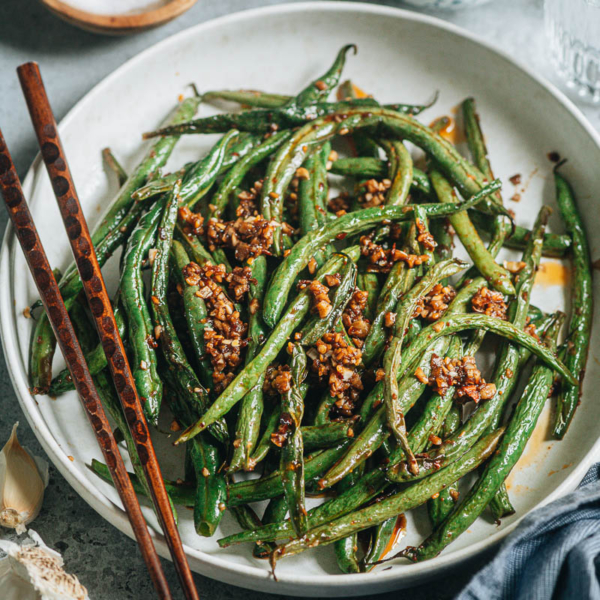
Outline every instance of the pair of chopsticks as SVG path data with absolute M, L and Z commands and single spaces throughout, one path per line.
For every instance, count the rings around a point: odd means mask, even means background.
M 196 600 L 198 595 L 179 535 L 141 405 L 123 345 L 116 326 L 112 309 L 85 219 L 78 198 L 37 63 L 26 63 L 17 70 L 41 151 L 54 191 L 91 312 L 102 344 L 119 398 L 150 488 L 152 499 L 186 598 Z M 170 600 L 172 596 L 151 536 L 82 352 L 37 231 L 6 143 L 0 130 L 0 186 L 10 218 L 41 297 L 45 309 L 81 400 L 129 519 L 159 598 Z

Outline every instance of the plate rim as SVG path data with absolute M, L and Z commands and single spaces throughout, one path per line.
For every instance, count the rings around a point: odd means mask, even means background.
M 187 546 L 187 555 L 201 568 L 197 572 L 240 587 L 238 576 L 243 575 L 251 579 L 246 587 L 285 594 L 293 593 L 292 588 L 298 585 L 316 592 L 324 586 L 341 587 L 351 584 L 358 594 L 371 584 L 387 585 L 388 589 L 406 587 L 425 577 L 432 579 L 450 568 L 498 545 L 531 512 L 575 489 L 600 452 L 600 435 L 585 457 L 558 487 L 535 506 L 504 529 L 480 541 L 446 555 L 442 555 L 423 563 L 404 565 L 401 571 L 395 569 L 373 573 L 311 575 L 309 579 L 291 574 L 281 574 L 278 584 L 273 581 L 268 570 L 258 567 L 233 563 L 224 558 Z M 551 82 L 541 77 L 529 67 L 478 35 L 436 17 L 400 8 L 356 2 L 327 0 L 311 1 L 260 7 L 232 13 L 190 26 L 148 47 L 128 60 L 100 81 L 71 108 L 59 124 L 59 130 L 67 127 L 88 101 L 125 72 L 145 60 L 147 55 L 161 50 L 189 35 L 251 18 L 270 16 L 283 13 L 293 14 L 302 11 L 352 12 L 381 16 L 421 23 L 441 29 L 479 45 L 520 70 L 553 96 L 586 132 L 600 150 L 600 135 L 571 100 Z M 73 464 L 53 436 L 36 406 L 35 398 L 29 393 L 26 371 L 19 357 L 16 330 L 13 326 L 16 307 L 12 298 L 12 270 L 16 247 L 13 226 L 9 223 L 6 229 L 0 252 L 0 333 L 9 375 L 20 405 L 38 440 L 54 464 L 73 488 L 96 512 L 132 539 L 133 534 L 124 511 L 98 490 Z M 37 155 L 28 171 L 23 186 L 27 195 L 31 192 L 41 161 Z M 170 558 L 163 536 L 152 529 L 151 533 L 161 556 Z

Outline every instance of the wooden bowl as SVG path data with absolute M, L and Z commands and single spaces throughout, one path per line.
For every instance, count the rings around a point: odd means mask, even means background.
M 132 14 L 101 15 L 80 10 L 60 0 L 39 0 L 45 7 L 64 20 L 87 31 L 110 35 L 124 35 L 142 31 L 163 25 L 182 14 L 194 5 L 198 0 L 171 0 L 163 6 L 144 12 Z

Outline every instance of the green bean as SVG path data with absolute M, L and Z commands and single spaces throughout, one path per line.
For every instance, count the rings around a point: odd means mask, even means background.
M 413 549 L 406 556 L 414 561 L 420 561 L 437 555 L 445 547 L 469 527 L 472 523 L 483 511 L 521 456 L 535 426 L 551 390 L 554 376 L 552 369 L 538 361 L 502 438 L 497 450 L 486 465 L 483 474 L 461 503 L 455 507 L 450 515 L 425 541 L 419 548 Z M 555 347 L 555 340 L 565 315 L 557 317 L 555 324 L 551 326 L 546 341 Z
M 447 219 L 436 219 L 431 221 L 430 226 L 430 231 L 434 238 L 437 244 L 434 253 L 436 260 L 443 260 L 452 257 L 453 239 L 454 235 L 449 220 Z
M 315 184 L 316 184 L 314 197 L 316 206 L 316 216 L 319 226 L 326 225 L 328 218 L 328 200 L 329 194 L 328 167 L 332 150 L 330 141 L 326 141 L 321 148 L 320 152 L 316 154 L 317 160 L 315 167 Z
M 230 136 L 226 143 L 221 161 L 217 171 L 217 175 L 221 175 L 226 172 L 239 161 L 244 158 L 253 150 L 257 143 L 256 135 L 244 132 L 240 133 L 236 136 L 230 131 Z M 175 172 L 153 180 L 137 190 L 132 194 L 132 198 L 137 201 L 142 201 L 154 196 L 169 192 L 173 187 L 177 180 L 184 179 L 186 175 L 197 167 L 198 162 L 191 162 L 185 164 L 181 169 Z M 205 186 L 203 191 L 206 192 L 212 186 L 212 182 L 208 182 Z
M 475 164 L 487 179 L 491 180 L 495 179 L 488 156 L 488 151 L 485 142 L 484 136 L 480 126 L 480 119 L 475 107 L 475 102 L 473 98 L 466 98 L 461 105 L 467 143 Z M 497 201 L 502 203 L 502 198 L 499 192 L 496 196 Z
M 319 222 L 317 212 L 317 202 L 316 198 L 322 194 L 327 195 L 326 180 L 321 177 L 322 171 L 316 172 L 316 165 L 321 162 L 319 155 L 320 151 L 312 156 L 308 157 L 304 165 L 309 175 L 307 178 L 300 178 L 298 194 L 299 222 L 302 236 L 319 227 Z
M 205 265 L 207 263 L 214 263 L 216 262 L 213 257 L 204 247 L 196 235 L 184 233 L 183 229 L 180 223 L 177 223 L 174 234 L 175 239 L 180 242 L 191 260 L 201 266 Z
M 278 547 L 272 557 L 273 563 L 282 557 L 297 554 L 311 547 L 328 544 L 354 533 L 368 528 L 391 517 L 423 504 L 434 494 L 474 469 L 493 453 L 503 432 L 502 428 L 482 440 L 465 455 L 461 461 L 432 475 L 426 479 L 416 483 L 397 493 L 369 506 L 329 523 L 310 529 L 303 537 L 289 542 Z
M 357 276 L 357 287 L 362 291 L 367 292 L 367 302 L 364 313 L 365 318 L 372 322 L 374 318 L 379 294 L 379 280 L 376 273 L 359 273 Z
M 263 392 L 264 374 L 259 379 L 257 384 L 249 391 L 243 399 L 237 420 L 233 455 L 228 470 L 233 473 L 241 468 L 248 471 L 254 468 L 255 462 L 250 459 L 258 440 L 262 414 L 264 409 Z M 255 301 L 260 304 L 254 311 L 250 311 L 248 330 L 249 345 L 246 352 L 245 365 L 249 364 L 255 356 L 267 332 L 262 319 L 260 308 L 267 278 L 267 262 L 263 255 L 255 258 L 251 266 L 253 279 L 257 282 L 250 284 L 249 303 Z
M 319 426 L 328 424 L 332 422 L 330 415 L 330 412 L 334 405 L 336 400 L 336 396 L 331 396 L 328 388 L 322 395 L 315 414 L 314 423 L 315 426 Z
M 220 453 L 215 445 L 211 444 L 202 436 L 198 436 L 189 442 L 192 460 L 195 464 L 197 482 L 194 509 L 194 523 L 196 531 L 200 536 L 211 537 L 214 533 L 222 517 L 227 496 L 227 483 L 224 475 L 219 470 L 221 463 Z
M 189 207 L 195 204 L 208 193 L 223 168 L 231 146 L 234 141 L 240 137 L 240 133 L 234 130 L 227 132 L 205 157 L 193 163 L 189 163 L 180 171 L 152 181 L 145 186 L 137 190 L 132 196 L 137 200 L 144 200 L 157 194 L 171 192 L 175 184 L 180 180 L 182 181 L 180 193 L 181 203 Z
M 182 295 L 185 319 L 187 324 L 187 331 L 198 369 L 199 378 L 206 389 L 212 385 L 212 367 L 210 361 L 206 355 L 204 336 L 207 318 L 207 311 L 204 299 L 197 294 L 199 290 L 199 285 L 187 285 L 183 275 L 183 269 L 191 262 L 183 246 L 180 242 L 173 240 L 171 250 L 172 265 L 171 270 L 182 289 Z
M 54 335 L 52 327 L 45 313 L 39 316 L 34 328 L 31 339 L 28 366 L 29 377 L 31 390 L 32 395 L 41 395 L 49 393 L 52 381 L 52 363 L 56 345 L 56 339 Z
M 278 94 L 254 90 L 217 90 L 215 91 L 209 91 L 202 94 L 202 100 L 209 102 L 215 100 L 222 100 L 239 103 L 244 106 L 249 106 L 261 108 L 277 108 L 283 106 L 295 97 Z M 438 94 L 436 93 L 432 99 L 426 103 L 421 105 L 399 104 L 392 105 L 394 110 L 415 116 L 424 110 L 431 107 L 437 100 Z M 340 99 L 356 98 L 357 96 L 353 93 L 339 93 Z M 344 86 L 351 82 L 344 82 L 340 87 L 340 92 Z M 335 82 L 327 88 L 333 89 Z
M 251 531 L 257 528 L 262 527 L 263 523 L 258 517 L 252 508 L 248 506 L 237 506 L 228 508 L 233 515 L 242 529 Z M 253 557 L 261 559 L 268 558 L 274 548 L 273 545 L 266 543 L 255 544 L 253 552 Z
M 347 259 L 345 264 L 340 271 L 340 283 L 335 289 L 332 300 L 331 309 L 327 315 L 323 318 L 318 315 L 316 315 L 309 319 L 301 331 L 301 343 L 304 347 L 313 345 L 340 320 L 343 312 L 354 291 L 357 271 L 356 266 L 351 259 Z
M 231 139 L 228 143 L 223 161 L 219 170 L 219 176 L 223 175 L 241 159 L 254 149 L 254 147 L 262 141 L 262 136 L 245 132 L 240 132 L 237 136 Z
M 390 206 L 369 208 L 347 214 L 320 230 L 311 232 L 303 237 L 293 248 L 280 264 L 272 278 L 266 293 L 263 313 L 263 317 L 268 326 L 273 326 L 277 321 L 285 305 L 291 287 L 296 277 L 308 263 L 311 257 L 318 248 L 334 240 L 340 235 L 345 236 L 361 232 L 387 219 L 397 221 L 410 220 L 410 205 L 406 206 Z M 459 204 L 425 204 L 421 205 L 429 217 L 446 216 L 465 208 L 469 205 L 480 202 L 484 197 L 498 188 L 500 184 L 496 181 L 486 187 L 466 202 Z
M 280 469 L 285 497 L 295 533 L 301 535 L 307 530 L 307 524 L 305 503 L 303 441 L 300 424 L 304 413 L 304 399 L 300 387 L 307 374 L 307 358 L 305 352 L 299 344 L 295 344 L 292 349 L 290 364 L 292 379 L 290 390 L 282 394 L 280 423 L 284 420 L 289 427 L 289 432 L 281 448 Z
M 265 525 L 278 522 L 285 520 L 286 515 L 288 511 L 287 501 L 285 496 L 279 496 L 270 500 L 264 512 L 262 520 Z M 275 549 L 275 545 L 267 543 L 263 543 L 257 542 L 253 549 L 253 555 L 255 558 L 268 559 L 270 555 Z
M 417 249 L 416 254 L 427 257 L 427 260 L 420 267 L 422 273 L 426 273 L 436 261 L 435 248 L 435 239 L 432 244 L 429 238 L 430 234 L 430 224 L 426 215 L 420 205 L 415 205 L 413 212 L 413 216 L 416 233 L 416 245 Z M 447 277 L 439 281 L 443 283 L 447 281 Z
M 454 405 L 448 414 L 446 419 L 443 424 L 443 437 L 446 438 L 450 437 L 453 433 L 457 431 L 462 421 L 461 412 L 462 412 L 459 406 Z
M 515 291 L 508 272 L 502 267 L 496 263 L 493 257 L 485 247 L 475 228 L 471 222 L 466 210 L 448 217 L 458 236 L 480 273 L 497 289 L 505 294 L 514 295 Z M 440 172 L 434 169 L 430 171 L 430 178 L 439 198 L 442 203 L 448 203 L 455 200 L 453 189 Z
M 379 159 L 380 153 L 379 146 L 376 141 L 365 132 L 356 132 L 351 139 L 351 146 L 353 150 L 353 154 L 366 157 L 371 157 Z M 355 99 L 360 97 L 364 98 L 365 94 L 360 95 L 357 87 L 353 85 L 351 81 L 347 80 L 341 84 L 338 88 L 336 96 L 339 101 Z M 387 176 L 387 169 L 386 172 L 383 176 Z
M 391 551 L 401 535 L 406 523 L 403 512 L 402 514 L 391 517 L 376 526 L 371 541 L 368 551 L 363 560 L 366 571 L 370 571 L 377 564 Z
M 188 170 L 192 167 L 193 163 L 187 163 L 183 168 L 177 171 L 152 180 L 143 186 L 139 188 L 132 194 L 132 198 L 137 202 L 143 201 L 148 199 L 171 191 L 174 186 L 185 174 Z
M 232 506 L 265 500 L 279 496 L 284 493 L 282 475 L 281 471 L 277 470 L 266 477 L 247 481 L 237 482 L 229 486 L 227 506 Z M 305 480 L 307 484 L 321 476 L 323 472 L 338 460 L 348 446 L 348 441 L 335 447 L 327 449 L 305 459 Z
M 393 311 L 398 299 L 412 287 L 416 274 L 415 270 L 411 269 L 403 262 L 397 262 L 393 266 L 380 292 L 372 323 L 363 345 L 363 363 L 368 367 L 374 364 L 384 350 L 388 336 L 385 328 L 386 316 Z M 410 238 L 414 237 L 415 231 L 412 227 Z
M 272 447 L 271 436 L 276 430 L 278 426 L 281 411 L 279 406 L 276 406 L 270 413 L 266 421 L 265 428 L 248 463 L 248 470 L 253 470 L 256 464 L 265 459 Z M 261 385 L 265 374 L 263 374 L 257 385 Z
M 319 480 L 318 485 L 320 489 L 326 489 L 340 482 L 355 469 L 365 462 L 382 445 L 383 439 L 390 435 L 385 425 L 385 412 L 383 408 L 379 408 L 375 413 L 357 437 L 353 439 L 344 456 Z M 404 397 L 409 397 L 408 394 Z
M 193 516 L 195 529 L 199 536 L 209 537 L 213 535 L 222 517 L 227 497 L 227 482 L 224 474 L 219 471 L 222 461 L 219 449 L 206 438 L 205 434 L 190 441 L 186 446 L 186 477 L 189 469 L 189 478 L 195 480 L 195 489 L 193 499 L 194 512 Z M 165 394 L 169 407 L 177 420 L 185 426 L 193 421 L 195 413 L 194 408 L 183 395 L 178 394 L 178 384 L 175 374 L 165 365 L 162 372 L 166 387 L 170 393 Z
M 180 194 L 180 203 L 186 206 L 191 207 L 195 204 L 205 195 L 215 182 L 227 153 L 228 147 L 231 142 L 236 139 L 239 134 L 235 129 L 227 132 L 211 150 L 206 156 L 192 165 L 182 179 Z
M 177 347 L 178 340 L 174 331 L 174 327 L 169 315 L 167 299 L 167 293 L 169 274 L 169 258 L 172 242 L 174 228 L 177 218 L 181 182 L 177 182 L 172 191 L 166 196 L 164 209 L 159 226 L 159 234 L 156 241 L 155 255 L 152 265 L 151 300 L 150 304 L 152 310 L 154 326 L 158 328 L 159 335 L 155 335 L 159 341 L 170 369 L 181 368 L 180 362 L 175 358 L 178 351 L 183 354 Z M 198 381 L 197 393 L 207 394 Z
M 359 562 L 357 557 L 358 547 L 358 539 L 356 533 L 336 541 L 334 549 L 338 566 L 343 573 L 357 573 L 361 571 Z M 341 494 L 355 485 L 356 482 L 363 476 L 364 470 L 364 463 L 354 472 L 345 477 L 337 486 L 337 492 Z
M 203 100 L 209 102 L 215 100 L 222 100 L 239 103 L 245 106 L 249 106 L 261 108 L 277 108 L 286 104 L 292 97 L 279 94 L 275 94 L 252 90 L 217 90 L 205 92 L 202 95 Z
M 531 238 L 523 253 L 522 260 L 525 264 L 525 268 L 521 270 L 515 279 L 518 296 L 517 300 L 510 307 L 509 316 L 515 324 L 525 326 L 526 321 L 529 310 L 529 299 L 541 256 L 544 232 L 550 212 L 549 207 L 542 207 L 536 220 Z M 515 513 L 503 483 L 489 507 L 498 522 L 503 516 Z M 495 429 L 500 423 L 502 411 L 500 407 L 493 416 L 488 427 L 488 431 Z M 500 227 L 493 235 L 499 240 L 503 240 L 503 232 Z M 507 360 L 513 360 L 512 356 L 519 350 L 514 349 L 508 352 Z M 508 397 L 504 397 L 504 404 L 508 403 Z
M 52 381 L 52 362 L 56 345 L 56 339 L 50 323 L 45 313 L 42 313 L 38 319 L 32 333 L 28 361 L 28 369 L 31 392 L 34 395 L 50 393 Z M 59 269 L 54 269 L 53 272 L 57 281 L 61 279 L 62 275 Z M 30 307 L 30 313 L 34 310 L 35 304 Z M 67 308 L 68 310 L 74 301 L 73 299 Z
M 338 84 L 345 62 L 348 51 L 352 49 L 355 55 L 358 50 L 356 45 L 349 44 L 342 47 L 338 52 L 334 61 L 328 70 L 322 75 L 307 86 L 294 98 L 289 100 L 288 105 L 307 106 L 315 102 L 325 99 Z
M 578 387 L 563 382 L 558 399 L 554 433 L 559 439 L 565 435 L 580 399 L 588 353 L 593 313 L 592 273 L 591 269 L 589 246 L 582 219 L 572 190 L 566 179 L 555 170 L 555 181 L 559 210 L 567 231 L 572 239 L 572 248 L 573 282 L 571 292 L 571 302 L 573 309 L 570 321 L 566 345 L 565 364 L 573 372 L 579 383 Z
M 376 157 L 364 156 L 358 157 L 340 158 L 332 162 L 329 173 L 337 175 L 356 177 L 366 179 L 375 178 L 379 179 L 387 177 L 389 169 L 387 161 Z M 421 192 L 426 195 L 430 195 L 432 190 L 428 175 L 421 170 L 413 166 L 413 178 L 411 182 L 411 189 Z
M 546 232 L 544 236 L 543 248 L 542 249 L 543 256 L 561 258 L 566 257 L 571 250 L 572 244 L 570 236 Z M 526 246 L 527 242 L 531 235 L 531 231 L 523 227 L 516 225 L 512 234 L 509 233 L 504 243 L 505 247 L 523 250 Z M 488 233 L 492 233 L 493 229 L 493 222 L 484 214 L 474 210 L 470 210 L 469 215 L 476 227 Z
M 439 97 L 439 92 L 436 92 L 429 101 L 423 104 L 414 105 L 408 104 L 396 104 L 390 105 L 396 111 L 415 116 L 434 105 L 437 101 Z M 339 100 L 359 97 L 357 92 L 360 91 L 350 80 L 348 80 L 339 85 L 337 96 Z
M 102 156 L 105 163 L 109 168 L 115 175 L 120 186 L 124 185 L 128 178 L 128 176 L 125 170 L 113 153 L 111 149 L 107 147 L 102 150 Z
M 455 483 L 440 491 L 438 496 L 429 500 L 427 504 L 429 518 L 434 528 L 441 524 L 451 512 L 458 497 L 458 488 Z M 460 409 L 458 406 L 453 406 L 449 412 L 443 425 L 445 438 L 449 437 L 457 432 L 461 424 Z
M 81 348 L 84 353 L 88 353 L 98 342 L 98 338 L 95 329 L 87 315 L 83 304 L 79 301 L 74 303 L 69 312 L 69 316 L 71 321 Z
M 341 421 L 333 421 L 319 425 L 305 426 L 301 428 L 305 451 L 311 451 L 339 445 L 341 442 L 345 441 L 354 436 L 354 429 L 356 426 L 356 419 L 352 419 Z
M 299 105 L 294 102 L 287 106 L 264 110 L 260 109 L 233 113 L 223 113 L 197 119 L 176 125 L 169 126 L 153 131 L 144 133 L 143 138 L 148 139 L 160 136 L 223 133 L 234 129 L 243 132 L 247 132 L 255 134 L 264 134 L 277 130 L 284 130 L 301 126 L 316 119 L 336 113 L 358 108 L 364 110 L 381 106 L 375 100 L 368 98 L 363 98 L 344 102 L 322 102 Z
M 386 199 L 386 205 L 402 205 L 406 203 L 409 193 L 411 184 L 413 180 L 413 163 L 410 153 L 401 141 L 392 141 L 383 139 L 380 143 L 387 154 L 390 165 L 390 172 L 389 177 L 392 181 L 392 185 L 388 191 Z
M 467 143 L 476 165 L 487 180 L 495 179 L 488 156 L 488 153 L 483 133 L 480 126 L 480 120 L 475 108 L 475 102 L 473 98 L 467 98 L 462 104 L 462 111 Z M 499 244 L 503 244 L 509 232 L 510 227 L 510 223 L 506 220 L 498 216 L 493 221 L 492 236 L 492 245 Z M 499 191 L 493 196 L 499 205 L 503 205 L 503 200 Z M 468 226 L 467 221 L 469 218 L 467 214 L 464 220 L 465 226 L 473 232 L 474 228 Z
M 337 564 L 342 573 L 358 573 L 361 571 L 359 562 L 356 555 L 358 548 L 358 541 L 356 533 L 335 542 L 334 546 Z
M 399 406 L 399 392 L 396 374 L 400 370 L 402 355 L 402 343 L 410 321 L 413 317 L 418 303 L 440 280 L 466 268 L 467 264 L 457 259 L 449 259 L 433 266 L 425 276 L 408 292 L 399 300 L 396 310 L 396 318 L 392 340 L 384 356 L 383 367 L 385 373 L 384 384 L 384 399 L 388 425 L 392 430 L 398 442 L 402 447 L 406 455 L 410 470 L 415 474 L 416 462 L 413 454 L 408 444 L 403 410 Z
M 308 173 L 308 178 L 301 176 L 298 187 L 298 208 L 300 229 L 303 235 L 325 224 L 327 215 L 326 207 L 328 192 L 327 172 L 326 165 L 330 151 L 330 144 L 326 143 L 322 148 L 307 158 L 304 167 Z M 334 248 L 329 247 L 326 251 L 320 251 L 315 255 L 316 265 L 321 266 Z
M 366 179 L 375 178 L 382 178 L 387 177 L 389 170 L 388 161 L 376 157 L 366 156 L 360 156 L 360 157 L 340 158 L 332 162 L 330 173 L 338 175 L 362 178 Z
M 197 423 L 183 432 L 175 443 L 186 441 L 207 427 L 229 411 L 257 382 L 261 374 L 266 371 L 267 366 L 273 361 L 293 331 L 302 322 L 310 307 L 310 298 L 305 290 L 299 293 L 275 327 L 258 354 L 244 370 L 240 372 L 224 392 L 217 399 Z M 332 274 L 338 271 L 344 258 L 339 256 L 334 256 L 317 272 L 317 279 L 322 280 L 326 274 Z M 346 249 L 345 254 L 354 260 L 358 260 L 359 248 Z
M 188 121 L 180 124 L 166 126 L 143 134 L 143 139 L 148 139 L 159 136 L 168 136 L 190 134 L 224 133 L 232 129 L 259 134 L 267 133 L 275 129 L 287 129 L 303 125 L 308 122 L 337 112 L 344 113 L 351 109 L 359 109 L 364 110 L 373 107 L 380 107 L 378 102 L 369 97 L 349 99 L 342 102 L 323 102 L 323 96 L 327 96 L 332 88 L 327 87 L 320 89 L 312 83 L 307 89 L 281 107 L 245 111 L 237 113 L 223 113 Z M 400 114 L 411 115 L 405 110 L 410 106 L 398 103 L 391 103 L 382 106 L 386 110 Z M 319 82 L 324 83 L 322 78 Z
M 156 423 L 162 396 L 162 385 L 158 375 L 156 354 L 149 341 L 154 340 L 154 332 L 150 315 L 144 296 L 141 268 L 143 260 L 154 243 L 156 234 L 162 211 L 165 205 L 162 199 L 142 217 L 129 238 L 124 254 L 123 270 L 120 285 L 123 308 L 129 333 L 129 343 L 132 355 L 131 362 L 132 371 L 138 393 L 142 401 L 146 416 L 152 423 Z
M 500 523 L 502 518 L 515 514 L 516 510 L 512 504 L 508 494 L 508 490 L 503 482 L 490 502 L 489 505 L 490 510 L 496 522 Z
M 282 131 L 274 134 L 257 146 L 254 147 L 250 152 L 240 159 L 224 178 L 211 201 L 210 217 L 219 218 L 230 200 L 231 196 L 238 188 L 244 178 L 250 169 L 264 160 L 269 156 L 291 136 L 291 132 L 287 131 Z

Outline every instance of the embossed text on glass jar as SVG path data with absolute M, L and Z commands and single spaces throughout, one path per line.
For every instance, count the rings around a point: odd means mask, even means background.
M 565 80 L 567 86 L 583 99 L 600 104 L 600 0 L 544 0 L 546 34 L 549 41 L 552 59 L 559 73 Z

